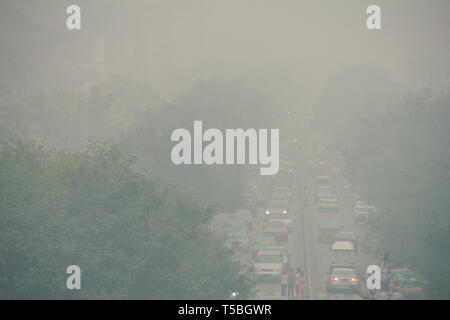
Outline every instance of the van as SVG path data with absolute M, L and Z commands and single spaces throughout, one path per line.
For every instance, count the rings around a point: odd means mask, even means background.
M 339 240 L 334 242 L 331 248 L 331 269 L 338 267 L 354 267 L 355 252 L 354 248 L 354 244 L 350 241 L 341 241 Z

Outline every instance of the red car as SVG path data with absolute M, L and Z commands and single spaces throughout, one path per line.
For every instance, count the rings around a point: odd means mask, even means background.
M 271 236 L 275 237 L 277 241 L 284 242 L 288 240 L 288 229 L 285 223 L 276 221 L 270 221 L 270 220 L 264 225 L 263 230 L 263 235 L 266 236 Z

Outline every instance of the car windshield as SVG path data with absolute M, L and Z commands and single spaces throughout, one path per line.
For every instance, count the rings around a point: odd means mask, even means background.
M 271 221 L 273 222 L 268 222 L 266 225 L 266 227 L 271 228 L 283 228 L 285 226 L 283 222 L 275 222 Z
M 286 214 L 271 214 L 270 217 L 270 219 L 289 219 L 289 216 Z
M 288 202 L 284 200 L 280 199 L 281 200 L 274 200 L 270 201 L 269 208 L 283 208 L 287 207 Z
M 271 196 L 275 199 L 288 199 L 290 198 L 290 194 L 286 193 L 282 193 L 278 192 L 276 193 L 275 193 Z
M 265 263 L 280 263 L 283 261 L 281 255 L 258 255 L 256 259 L 258 261 L 256 262 Z
M 339 228 L 338 225 L 330 223 L 319 224 L 319 229 L 324 230 L 335 230 Z
M 334 276 L 336 276 L 351 277 L 355 276 L 355 272 L 352 270 L 345 270 L 341 269 L 339 270 L 334 270 L 333 273 Z
M 275 244 L 276 242 L 274 238 L 261 238 L 257 240 L 256 244 L 263 244 L 268 245 Z
M 320 185 L 328 185 L 329 183 L 329 178 L 327 177 L 318 177 L 317 180 L 317 184 Z
M 290 193 L 291 191 L 289 187 L 276 187 L 275 190 L 275 192 L 277 192 L 286 193 L 284 192 Z

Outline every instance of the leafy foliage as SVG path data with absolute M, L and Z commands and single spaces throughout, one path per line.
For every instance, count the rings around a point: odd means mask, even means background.
M 133 168 L 136 159 L 111 142 L 103 143 L 91 142 L 85 152 L 50 152 L 34 142 L 16 140 L 0 144 L 0 236 L 2 245 L 0 249 L 0 297 L 5 298 L 58 299 L 62 298 L 103 299 L 122 299 L 126 298 L 143 299 L 225 299 L 232 290 L 239 290 L 245 297 L 251 286 L 246 275 L 239 275 L 239 266 L 231 261 L 230 254 L 217 240 L 204 231 L 204 226 L 214 213 L 210 207 L 200 207 L 193 201 L 166 188 L 156 179 L 137 172 Z M 71 264 L 79 265 L 81 269 L 82 289 L 70 291 L 65 286 L 67 275 L 64 270 Z
M 432 95 L 430 90 L 425 89 L 418 92 L 410 93 L 398 105 L 390 107 L 383 112 L 375 112 L 363 120 L 361 127 L 352 144 L 346 146 L 347 150 L 346 154 L 352 168 L 350 172 L 352 178 L 381 210 L 373 219 L 371 236 L 378 239 L 378 247 L 373 250 L 388 253 L 388 262 L 397 266 L 406 265 L 423 274 L 428 281 L 428 296 L 434 298 L 448 299 L 450 295 L 450 250 L 448 246 L 450 242 L 450 200 L 449 196 L 450 176 L 450 127 L 448 123 L 450 116 L 450 95 Z

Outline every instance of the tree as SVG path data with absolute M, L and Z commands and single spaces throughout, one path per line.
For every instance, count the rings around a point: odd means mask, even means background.
M 91 142 L 85 152 L 49 151 L 34 142 L 16 140 L 0 143 L 0 237 L 2 245 L 0 249 L 0 297 L 4 299 L 94 299 L 225 299 L 233 289 L 246 296 L 252 286 L 246 274 L 240 274 L 240 267 L 231 261 L 230 252 L 221 245 L 219 241 L 204 231 L 204 226 L 214 213 L 211 207 L 204 207 L 164 186 L 156 179 L 133 169 L 136 159 L 111 142 L 101 143 Z M 81 266 L 81 290 L 69 290 L 65 288 L 66 267 L 73 264 Z
M 361 121 L 361 128 L 355 136 L 353 144 L 347 148 L 345 154 L 351 165 L 352 169 L 349 173 L 353 181 L 364 189 L 367 196 L 381 211 L 373 217 L 370 236 L 378 240 L 378 248 L 372 248 L 373 251 L 388 251 L 391 263 L 397 266 L 409 266 L 414 270 L 422 273 L 428 281 L 428 296 L 432 298 L 446 299 L 450 298 L 449 281 L 450 250 L 448 249 L 450 224 L 450 200 L 448 196 L 450 183 L 450 128 L 447 123 L 450 118 L 450 95 L 434 95 L 427 89 L 416 92 L 411 92 L 397 105 L 391 106 L 383 112 L 373 112 Z

